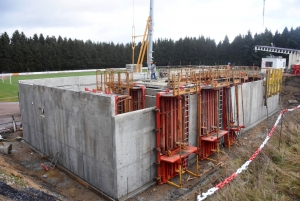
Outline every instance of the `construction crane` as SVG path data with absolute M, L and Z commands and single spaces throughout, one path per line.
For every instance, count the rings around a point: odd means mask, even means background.
M 153 55 L 152 57 L 153 49 L 153 14 L 154 0 L 150 0 L 150 13 L 146 23 L 145 32 L 144 30 L 144 35 L 141 35 L 135 36 L 135 28 L 133 24 L 132 29 L 132 64 L 134 64 L 135 63 L 134 58 L 135 43 L 135 39 L 136 37 L 140 37 L 142 36 L 143 38 L 141 42 L 141 47 L 139 53 L 138 59 L 136 65 L 136 72 L 141 72 L 142 70 L 142 65 L 144 58 L 145 52 L 147 51 L 146 56 L 147 54 L 147 60 L 148 70 L 150 66 L 150 62 L 153 61 Z

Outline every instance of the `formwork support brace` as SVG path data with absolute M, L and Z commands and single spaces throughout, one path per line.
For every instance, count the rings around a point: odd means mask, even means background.
M 182 188 L 182 173 L 183 173 L 181 165 L 179 165 L 178 174 L 179 172 L 179 185 L 169 181 L 167 181 L 167 183 L 176 187 L 181 188 Z

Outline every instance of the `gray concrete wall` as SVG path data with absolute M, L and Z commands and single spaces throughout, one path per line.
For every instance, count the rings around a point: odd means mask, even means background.
M 117 193 L 117 180 L 115 153 L 114 128 L 114 118 L 112 113 L 114 106 L 114 97 L 106 95 L 99 95 L 87 92 L 77 92 L 44 86 L 23 84 L 19 84 L 20 96 L 20 104 L 23 123 L 24 140 L 45 154 L 53 158 L 57 150 L 60 154 L 58 162 L 75 174 L 105 193 L 114 198 Z M 42 116 L 41 109 L 45 111 Z
M 145 109 L 115 116 L 115 133 L 116 155 L 116 166 L 118 178 L 117 177 L 118 193 L 118 198 L 123 197 L 139 188 L 151 183 L 157 174 L 156 165 L 153 164 L 156 162 L 156 153 L 153 149 L 156 147 L 155 120 L 155 113 L 154 111 L 155 107 Z
M 189 141 L 189 145 L 193 146 L 197 146 L 197 94 L 192 94 L 194 95 L 190 95 L 189 110 Z
M 156 93 L 159 92 L 163 91 L 163 89 L 153 88 L 146 88 L 145 91 L 145 106 L 146 108 L 155 107 L 156 105 Z
M 92 76 L 84 76 L 72 77 L 54 78 L 37 79 L 31 80 L 22 80 L 18 82 L 22 83 L 33 84 L 37 85 L 53 87 L 58 87 L 75 86 L 89 84 L 94 83 L 95 85 L 96 81 L 96 77 L 94 75 Z
M 264 95 L 265 89 L 263 85 L 263 80 L 252 82 L 242 84 L 244 85 L 239 85 L 239 90 L 238 88 L 239 94 L 239 116 L 240 124 L 244 124 L 247 128 L 251 127 L 255 125 L 267 117 L 267 111 L 269 115 L 274 112 L 278 110 L 279 95 L 275 95 L 267 99 L 268 107 L 268 112 L 266 106 L 264 106 Z M 232 99 L 232 104 L 234 113 L 235 123 L 237 120 L 236 115 L 237 111 L 235 102 L 235 90 L 233 86 L 231 89 Z M 242 107 L 242 100 L 244 107 L 244 112 L 243 114 Z M 242 88 L 242 93 L 241 94 L 241 86 Z M 243 101 L 242 98 L 242 94 L 243 93 Z M 245 122 L 243 122 L 243 117 L 244 119 Z

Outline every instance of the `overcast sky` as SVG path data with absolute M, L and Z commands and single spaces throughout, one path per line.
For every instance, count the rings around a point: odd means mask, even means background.
M 58 37 L 59 36 L 87 41 L 89 39 L 95 42 L 103 42 L 126 43 L 131 42 L 132 30 L 133 22 L 135 26 L 135 35 L 143 35 L 148 15 L 149 17 L 150 0 L 64 0 L 0 0 L 0 33 L 7 32 L 10 37 L 15 30 L 23 31 L 27 37 L 31 37 L 35 34 L 40 34 Z M 274 34 L 277 29 L 281 33 L 285 27 L 295 28 L 300 26 L 300 0 L 265 0 L 265 6 L 264 25 L 263 22 L 263 0 L 154 0 L 154 39 L 161 38 L 169 38 L 177 40 L 186 36 L 193 37 L 197 37 L 202 35 L 206 38 L 209 37 L 217 42 L 224 40 L 225 35 L 229 36 L 230 43 L 238 34 L 245 35 L 249 29 L 254 34 L 263 32 L 267 27 Z

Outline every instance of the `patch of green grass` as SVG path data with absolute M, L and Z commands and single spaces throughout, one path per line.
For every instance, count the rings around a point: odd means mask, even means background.
M 21 177 L 17 176 L 12 173 L 11 173 L 9 177 L 16 183 L 21 186 L 24 187 L 27 185 L 23 182 L 25 181 L 22 181 Z
M 1 180 L 0 181 L 4 181 L 5 182 L 10 181 L 10 182 L 12 181 L 19 185 L 19 186 L 26 187 L 26 183 L 24 182 L 20 176 L 17 176 L 12 173 L 9 174 L 9 175 L 5 173 L 5 172 L 0 169 Z
M 238 200 L 249 201 L 282 200 L 287 201 L 300 200 L 300 173 L 299 169 L 300 165 L 300 141 L 299 143 L 300 131 L 297 118 L 300 113 L 300 111 L 297 110 L 290 113 L 285 113 L 281 136 L 278 127 L 274 132 L 272 137 L 265 146 L 264 148 L 247 169 L 237 176 L 232 182 L 216 192 L 216 194 L 206 199 L 211 201 L 218 200 L 227 201 Z M 238 155 L 231 154 L 225 164 L 226 169 L 220 172 L 218 176 L 220 182 L 222 181 L 238 169 L 253 153 L 252 145 L 247 145 L 243 146 L 237 147 L 233 149 Z M 263 122 L 256 127 L 266 126 L 268 122 Z M 253 133 L 256 131 L 254 130 L 249 131 Z M 279 141 L 281 141 L 280 148 L 279 147 Z M 268 125 L 272 126 L 272 122 Z M 262 142 L 261 140 L 258 144 Z M 231 158 L 233 156 L 236 158 Z
M 18 81 L 21 80 L 41 79 L 48 78 L 68 77 L 81 76 L 83 76 L 96 75 L 95 71 L 91 71 L 93 72 L 82 72 L 62 73 L 58 73 L 34 75 L 29 75 L 13 76 L 11 77 L 11 81 L 12 83 L 10 85 L 10 80 L 9 78 L 4 80 L 4 83 L 0 74 L 0 102 L 18 102 Z M 143 68 L 143 72 L 147 72 L 147 70 Z
M 13 76 L 12 75 L 11 80 L 12 83 L 10 85 L 10 80 L 9 78 L 4 80 L 4 82 L 2 82 L 1 76 L 0 79 L 0 102 L 18 102 L 18 81 L 21 80 L 41 79 L 46 78 L 68 77 L 78 76 L 82 76 L 95 75 L 95 72 L 73 72 L 71 73 L 55 73 L 51 74 L 31 75 Z

